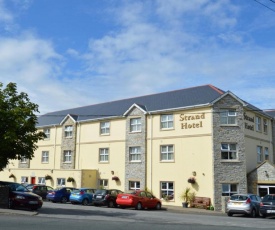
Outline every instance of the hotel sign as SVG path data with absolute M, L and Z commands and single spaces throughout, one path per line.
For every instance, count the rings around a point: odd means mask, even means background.
M 203 127 L 203 122 L 201 121 L 205 119 L 205 113 L 200 113 L 202 114 L 198 114 L 190 115 L 180 114 L 180 121 L 182 122 L 181 125 L 181 129 L 188 129 L 199 128 Z
M 245 126 L 246 129 L 254 131 L 254 122 L 254 117 L 252 117 L 248 116 L 245 112 L 244 114 Z M 250 124 L 246 122 L 250 122 L 253 123 L 253 124 Z

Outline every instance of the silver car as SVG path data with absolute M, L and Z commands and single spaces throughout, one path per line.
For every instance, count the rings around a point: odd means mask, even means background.
M 233 196 L 232 194 L 227 203 L 227 207 L 226 211 L 228 216 L 232 216 L 234 214 L 244 214 L 253 217 L 259 216 L 259 212 L 261 199 L 258 195 L 252 194 L 234 194 Z

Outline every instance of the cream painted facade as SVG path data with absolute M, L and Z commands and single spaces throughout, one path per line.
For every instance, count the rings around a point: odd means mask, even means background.
M 57 187 L 61 181 L 63 186 L 86 187 L 98 188 L 102 186 L 119 189 L 126 192 L 132 189 L 150 189 L 160 199 L 165 191 L 170 195 L 168 201 L 169 205 L 181 206 L 180 194 L 188 186 L 199 196 L 210 197 L 212 204 L 216 210 L 222 210 L 224 206 L 225 188 L 228 184 L 232 190 L 236 185 L 238 192 L 248 192 L 252 189 L 257 190 L 258 181 L 253 178 L 254 188 L 250 186 L 248 174 L 257 168 L 267 160 L 272 164 L 274 163 L 273 137 L 272 133 L 273 122 L 272 118 L 260 112 L 247 108 L 244 102 L 231 93 L 226 93 L 212 103 L 206 105 L 149 112 L 135 103 L 120 117 L 110 117 L 106 119 L 89 119 L 80 122 L 75 120 L 74 115 L 66 114 L 60 124 L 38 127 L 43 131 L 50 130 L 49 138 L 38 142 L 39 148 L 35 151 L 33 159 L 25 162 L 12 161 L 0 174 L 6 180 L 20 182 L 26 177 L 28 183 L 40 183 L 46 175 L 50 175 L 53 179 L 44 181 L 48 186 Z M 237 122 L 233 124 L 220 124 L 222 111 L 230 111 L 236 111 L 232 115 Z M 237 147 L 230 152 L 228 159 L 222 159 L 221 148 L 222 144 Z M 161 118 L 168 118 L 173 124 L 163 129 Z M 107 123 L 110 130 L 103 134 L 101 132 L 101 125 Z M 107 158 L 100 158 L 101 150 L 108 151 Z M 137 130 L 131 130 L 133 120 L 138 123 Z M 66 127 L 72 127 L 70 136 L 66 137 Z M 187 181 L 191 177 L 195 177 L 196 183 L 192 184 Z M 76 182 L 67 182 L 67 177 L 73 177 Z M 71 153 L 67 162 L 65 154 L 68 150 Z M 43 158 L 44 152 L 48 153 L 48 159 Z M 261 155 L 257 154 L 257 149 L 262 149 Z M 269 184 L 275 184 L 275 180 L 270 180 Z M 16 178 L 8 178 L 12 173 Z M 260 130 L 255 129 L 258 124 Z M 231 159 L 231 153 L 235 158 Z M 113 180 L 115 176 L 119 180 Z M 261 178 L 261 184 L 265 183 Z

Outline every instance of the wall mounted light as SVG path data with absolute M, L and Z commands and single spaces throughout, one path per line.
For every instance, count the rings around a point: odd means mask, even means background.
M 111 171 L 111 174 L 114 175 L 114 171 Z
M 267 171 L 264 171 L 266 177 L 270 176 L 269 175 Z
M 192 172 L 193 176 L 196 176 L 196 171 L 194 171 Z

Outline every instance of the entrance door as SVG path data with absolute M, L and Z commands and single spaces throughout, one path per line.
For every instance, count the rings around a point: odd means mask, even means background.
M 35 177 L 31 177 L 31 184 L 35 184 L 35 180 L 36 182 L 35 178 L 36 179 Z

